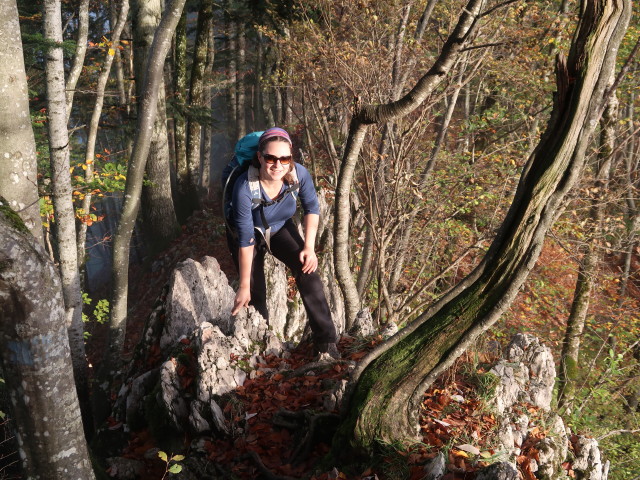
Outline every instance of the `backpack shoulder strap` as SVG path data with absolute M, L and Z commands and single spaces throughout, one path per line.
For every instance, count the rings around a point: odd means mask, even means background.
M 248 183 L 251 195 L 252 201 L 252 209 L 264 203 L 264 200 L 262 199 L 259 180 L 259 169 L 253 166 L 249 166 L 248 171 Z
M 298 177 L 297 172 L 297 166 L 294 162 L 294 167 L 290 173 L 293 181 L 290 188 L 291 188 L 291 192 L 297 199 L 299 192 L 299 188 L 300 186 Z

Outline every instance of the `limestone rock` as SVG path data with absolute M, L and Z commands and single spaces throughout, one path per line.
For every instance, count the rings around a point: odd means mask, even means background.
M 176 366 L 176 362 L 172 360 L 165 361 L 160 370 L 160 375 L 161 391 L 159 395 L 159 399 L 170 419 L 172 423 L 179 432 L 184 428 L 184 421 L 188 416 L 188 407 L 182 394 L 182 390 L 178 376 Z
M 395 322 L 391 321 L 384 326 L 380 333 L 384 338 L 388 338 L 391 337 L 396 334 L 399 330 L 398 326 Z
M 190 258 L 178 265 L 171 277 L 169 284 L 169 291 L 166 302 L 166 320 L 160 341 L 160 346 L 163 351 L 183 338 L 188 336 L 200 325 L 205 321 L 218 326 L 226 334 L 231 334 L 233 322 L 230 314 L 235 296 L 233 289 L 229 285 L 226 276 L 221 270 L 216 259 L 211 257 L 205 257 L 201 264 Z
M 499 377 L 500 381 L 495 393 L 495 404 L 498 414 L 503 413 L 517 402 L 528 402 L 545 410 L 550 409 L 556 373 L 553 358 L 550 349 L 542 344 L 535 336 L 527 334 L 516 334 L 506 350 L 505 358 L 501 360 L 492 368 L 491 372 Z
M 376 332 L 373 319 L 370 312 L 368 308 L 363 308 L 356 316 L 353 327 L 350 333 L 355 335 L 364 337 L 372 335 Z
M 575 453 L 575 459 L 572 467 L 578 480 L 608 480 L 609 462 L 602 463 L 601 457 L 597 440 L 581 436 L 575 436 L 573 439 L 573 445 Z
M 335 410 L 339 410 L 345 393 L 348 381 L 345 378 L 335 385 L 335 387 L 325 397 L 323 401 L 323 406 L 325 410 L 330 412 Z
M 555 379 L 555 369 L 551 352 L 536 337 L 526 334 L 517 334 L 506 349 L 503 358 L 491 369 L 491 373 L 499 377 L 499 384 L 493 397 L 487 403 L 498 412 L 499 420 L 497 432 L 497 442 L 501 445 L 499 459 L 514 460 L 520 453 L 527 455 L 527 450 L 521 451 L 522 447 L 532 447 L 536 453 L 535 458 L 530 458 L 530 469 L 539 480 L 554 480 L 567 477 L 561 464 L 572 460 L 569 456 L 569 440 L 567 430 L 562 420 L 557 414 L 550 412 L 552 391 Z M 573 447 L 576 457 L 571 464 L 577 479 L 592 480 L 606 480 L 608 473 L 608 464 L 603 465 L 596 440 L 573 436 Z M 522 403 L 535 405 L 547 413 L 540 427 L 546 434 L 539 439 L 532 435 L 535 422 L 520 408 L 511 408 Z M 499 474 L 490 470 L 498 467 L 492 466 L 478 473 L 477 479 L 504 478 Z
M 287 279 L 288 271 L 283 263 L 279 261 L 269 254 L 266 253 L 264 270 L 267 293 L 267 306 L 269 313 L 269 326 L 276 332 L 284 337 L 287 329 L 288 311 L 287 292 L 289 287 Z M 301 320 L 303 327 L 306 320 L 306 316 Z M 296 342 L 301 338 L 295 338 Z M 286 338 L 291 339 L 287 334 Z
M 445 475 L 446 471 L 446 460 L 445 455 L 440 451 L 436 457 L 435 457 L 429 462 L 424 466 L 424 473 L 423 478 L 426 480 L 439 480 Z
M 568 451 L 568 439 L 563 421 L 557 414 L 550 414 L 545 423 L 548 425 L 549 430 L 545 438 L 541 439 L 535 446 L 538 451 L 538 457 L 537 461 L 538 465 L 537 477 L 542 480 L 554 480 L 563 476 L 562 464 L 566 459 Z
M 481 470 L 476 476 L 476 480 L 520 480 L 520 475 L 515 465 L 508 462 L 497 462 Z

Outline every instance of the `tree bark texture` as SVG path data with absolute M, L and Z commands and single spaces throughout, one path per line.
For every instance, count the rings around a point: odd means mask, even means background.
M 28 92 L 17 6 L 15 1 L 0 2 L 0 41 L 3 47 L 0 51 L 0 194 L 20 216 L 27 227 L 41 245 L 44 241 L 40 214 L 37 184 L 37 164 L 35 140 L 30 118 Z
M 210 198 L 211 190 L 211 170 L 213 131 L 213 127 L 211 123 L 206 123 L 203 127 L 202 157 L 201 178 L 200 186 L 207 199 Z M 207 55 L 207 60 L 205 72 L 205 78 L 212 79 L 215 56 L 215 34 L 212 21 L 210 27 L 208 34 Z M 211 110 L 213 98 L 212 89 L 208 81 L 205 85 L 204 94 L 204 105 Z
M 102 115 L 106 87 L 107 83 L 119 44 L 121 35 L 125 25 L 129 8 L 129 4 L 128 0 L 123 0 L 118 17 L 113 30 L 110 47 L 108 47 L 96 87 L 96 98 L 94 106 L 88 126 L 85 155 L 85 180 L 89 185 L 93 180 L 94 174 L 95 152 L 97 138 L 100 119 Z M 85 261 L 85 250 L 87 227 L 87 222 L 79 222 L 77 238 L 78 261 L 79 265 L 83 265 Z M 87 191 L 82 202 L 82 214 L 87 216 L 90 212 L 92 196 L 91 192 Z M 69 105 L 69 99 L 67 95 L 67 105 Z
M 428 72 L 421 78 L 410 92 L 397 101 L 382 105 L 358 105 L 356 100 L 354 115 L 351 122 L 342 162 L 340 168 L 335 203 L 334 243 L 335 249 L 334 261 L 336 273 L 345 301 L 347 328 L 351 328 L 354 320 L 360 308 L 360 300 L 355 282 L 350 270 L 349 253 L 349 238 L 350 202 L 349 198 L 354 176 L 355 168 L 366 132 L 369 125 L 388 122 L 395 118 L 408 114 L 420 105 L 444 79 L 454 63 L 460 51 L 473 33 L 483 0 L 470 0 L 464 8 L 457 25 L 445 43 L 440 55 Z
M 63 51 L 61 46 L 62 40 L 61 0 L 44 0 L 44 30 L 45 38 L 60 45 L 48 49 L 46 55 L 47 108 L 48 114 L 47 126 L 53 189 L 53 201 L 56 221 L 59 262 L 66 315 L 66 323 L 68 330 L 77 389 L 86 422 L 92 417 L 88 411 L 89 402 L 88 393 L 88 375 L 84 344 L 84 325 L 82 319 L 82 305 L 81 286 L 78 265 L 78 253 L 76 240 L 75 214 L 72 199 L 72 189 L 70 171 L 70 154 L 67 122 Z
M 89 0 L 81 0 L 78 7 L 78 33 L 75 53 L 73 59 L 71 68 L 67 77 L 66 85 L 67 123 L 71 115 L 75 91 L 82 70 L 87 49 L 89 18 Z
M 118 94 L 118 102 L 120 106 L 127 107 L 130 100 L 127 96 L 125 85 L 123 62 L 122 54 L 120 48 L 115 49 L 114 63 L 115 71 L 116 87 Z M 119 13 L 118 10 L 118 5 L 116 2 L 112 2 L 110 6 L 110 14 L 112 25 L 117 25 Z M 126 114 L 130 114 L 128 110 Z
M 206 0 L 201 3 L 198 20 L 190 85 L 190 107 L 205 107 L 205 73 L 207 65 L 207 55 L 209 39 L 209 33 L 213 26 L 213 4 Z M 188 122 L 187 139 L 187 155 L 188 183 L 186 187 L 186 197 L 180 201 L 187 201 L 189 213 L 200 208 L 199 190 L 200 180 L 202 127 L 200 119 L 191 117 Z
M 184 109 L 187 104 L 187 44 L 186 21 L 186 12 L 184 12 L 177 26 L 175 34 L 174 55 L 174 77 L 173 81 L 174 85 L 174 98 L 181 108 L 176 110 L 174 117 L 174 135 L 176 166 L 176 182 L 177 186 L 176 199 L 176 209 L 179 222 L 183 222 L 186 218 L 188 214 L 182 212 L 180 197 L 182 197 L 182 191 L 188 186 L 187 147 L 187 123 L 184 114 L 178 111 Z
M 155 33 L 153 43 L 147 57 L 145 83 L 140 100 L 134 145 L 131 157 L 128 163 L 128 173 L 125 187 L 123 208 L 114 241 L 113 252 L 113 278 L 112 307 L 110 319 L 110 365 L 118 364 L 118 357 L 122 352 L 126 327 L 128 292 L 128 272 L 130 245 L 131 238 L 140 206 L 140 199 L 144 174 L 155 122 L 159 89 L 162 83 L 164 62 L 171 44 L 173 33 L 180 18 L 186 0 L 173 0 L 168 6 Z
M 142 228 L 148 256 L 153 256 L 165 248 L 179 234 L 179 227 L 173 203 L 170 175 L 170 157 L 166 121 L 166 105 L 164 80 L 161 73 L 159 80 L 156 114 L 146 166 L 146 181 L 142 189 Z M 149 74 L 147 62 L 154 36 L 162 14 L 162 2 L 158 0 L 135 0 L 132 13 L 134 42 L 134 73 L 136 80 L 136 93 L 138 100 L 138 115 L 141 115 L 141 100 L 144 95 L 145 76 Z
M 11 218 L 12 213 L 5 207 L 0 207 L 0 347 L 3 376 L 7 385 L 14 415 L 20 454 L 27 479 L 60 479 L 67 478 L 93 480 L 94 476 L 89 459 L 74 381 L 61 284 L 57 271 L 44 249 L 24 227 Z
M 246 116 L 246 84 L 245 80 L 246 66 L 246 31 L 242 18 L 236 21 L 236 48 L 235 52 L 236 58 L 235 73 L 236 95 L 236 130 L 238 138 L 242 138 L 247 133 Z
M 608 82 L 615 65 L 615 54 L 627 27 L 631 11 L 631 2 L 627 0 L 586 1 L 582 6 L 582 14 L 567 62 L 557 61 L 558 88 L 551 120 L 538 147 L 525 166 L 511 207 L 486 256 L 472 273 L 421 315 L 409 326 L 364 358 L 353 374 L 354 385 L 346 416 L 334 444 L 336 454 L 348 443 L 353 449 L 370 451 L 377 442 L 413 442 L 417 441 L 419 407 L 425 391 L 439 375 L 455 361 L 475 339 L 495 322 L 512 302 L 538 257 L 542 247 L 545 234 L 555 221 L 566 195 L 580 176 L 590 138 L 604 108 Z

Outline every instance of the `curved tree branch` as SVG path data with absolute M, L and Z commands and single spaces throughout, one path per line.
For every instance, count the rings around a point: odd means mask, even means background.
M 360 105 L 356 102 L 338 178 L 335 203 L 334 242 L 334 261 L 337 278 L 345 300 L 347 328 L 352 327 L 355 318 L 361 306 L 357 288 L 349 267 L 349 223 L 350 217 L 349 196 L 360 151 L 369 125 L 379 123 L 383 124 L 411 112 L 421 105 L 425 100 L 444 79 L 453 65 L 459 53 L 474 32 L 484 0 L 470 0 L 462 11 L 457 25 L 445 43 L 439 56 L 429 70 L 406 95 L 396 101 L 381 105 Z

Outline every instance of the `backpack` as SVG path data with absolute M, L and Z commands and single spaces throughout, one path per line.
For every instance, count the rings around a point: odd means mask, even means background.
M 255 227 L 265 239 L 268 248 L 270 248 L 270 235 L 271 231 L 262 208 L 281 202 L 290 193 L 297 199 L 299 187 L 296 167 L 290 173 L 293 178 L 293 183 L 287 187 L 277 200 L 267 201 L 262 198 L 259 180 L 259 169 L 250 165 L 258 149 L 259 140 L 263 132 L 258 131 L 250 133 L 239 139 L 235 146 L 233 157 L 223 170 L 221 177 L 223 188 L 223 196 L 222 200 L 225 223 L 233 238 L 238 238 L 233 216 L 232 196 L 235 182 L 241 174 L 248 171 L 248 181 L 252 199 L 252 209 L 261 208 L 262 227 Z

